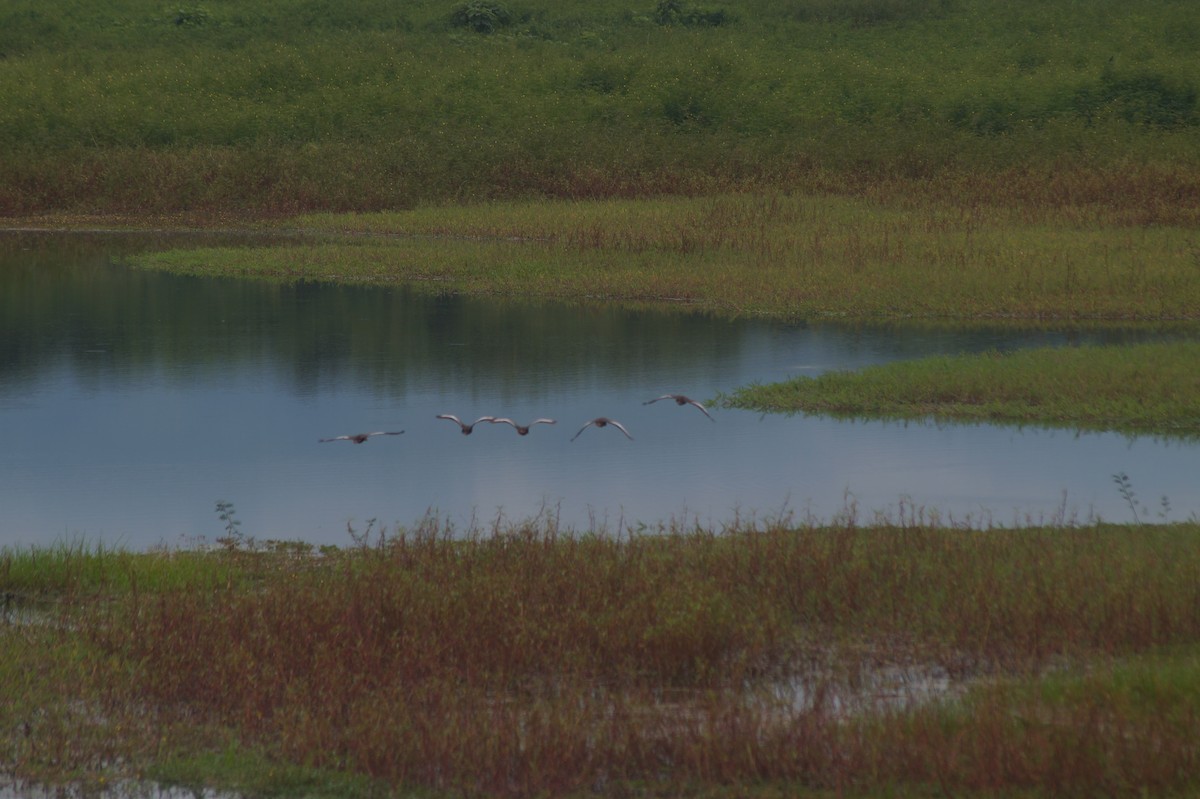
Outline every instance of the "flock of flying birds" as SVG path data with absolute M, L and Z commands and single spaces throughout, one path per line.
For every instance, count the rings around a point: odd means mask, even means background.
M 436 418 L 449 420 L 459 425 L 461 434 L 470 436 L 475 426 L 483 422 L 495 424 L 502 423 L 511 425 L 520 436 L 528 435 L 531 427 L 538 424 L 557 424 L 556 420 L 547 418 L 534 419 L 527 425 L 522 425 L 507 417 L 482 416 L 469 423 L 462 421 L 458 416 L 451 414 L 438 414 Z M 621 431 L 628 439 L 633 440 L 632 434 L 617 420 L 601 416 L 593 419 L 584 424 L 570 440 L 573 441 L 589 427 L 603 428 L 610 425 Z M 399 435 L 405 432 L 401 431 L 380 431 L 337 436 L 319 439 L 321 443 L 346 440 L 360 445 L 373 436 Z M 648 405 L 666 399 L 674 400 L 677 405 L 691 405 L 697 408 L 712 421 L 716 422 L 701 403 L 682 394 L 666 394 L 642 403 Z

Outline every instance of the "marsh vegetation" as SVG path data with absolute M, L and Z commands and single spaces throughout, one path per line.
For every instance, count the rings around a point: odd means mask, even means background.
M 410 530 L 360 530 L 355 544 L 319 551 L 301 544 L 255 544 L 234 532 L 218 550 L 135 554 L 79 546 L 2 552 L 0 577 L 18 603 L 42 602 L 38 623 L 6 623 L 0 668 L 11 691 L 0 709 L 5 725 L 25 730 L 12 743 L 9 773 L 22 778 L 99 780 L 131 776 L 193 780 L 206 763 L 210 780 L 238 783 L 249 759 L 260 772 L 325 787 L 488 795 L 738 794 L 751 784 L 765 796 L 780 791 L 863 794 L 1052 789 L 1077 795 L 1195 788 L 1200 569 L 1196 525 L 1079 525 L 1068 519 L 1037 528 L 964 532 L 932 523 L 918 507 L 865 519 L 850 505 L 835 523 L 821 526 L 790 518 L 720 529 L 666 529 L 614 537 L 565 533 L 542 522 L 490 530 L 456 530 L 432 518 Z
M 945 179 L 978 197 L 1036 192 L 1069 204 L 1087 204 L 1086 195 L 1152 197 L 1156 208 L 1195 207 L 1200 127 L 1197 23 L 1186 1 L 991 4 L 985 0 L 825 0 L 789 7 L 761 0 L 736 4 L 605 0 L 578 9 L 514 3 L 367 0 L 345 9 L 304 0 L 197 3 L 167 8 L 144 0 L 116 0 L 88 8 L 12 0 L 0 14 L 0 98 L 0 213 L 287 215 L 308 211 L 396 209 L 431 202 L 553 197 L 574 199 L 706 194 L 758 186 L 872 195 L 881 184 L 907 181 L 909 194 L 927 195 Z
M 298 245 L 140 254 L 136 264 L 191 274 L 407 285 L 419 291 L 681 306 L 713 314 L 912 322 L 1138 324 L 1194 339 L 1200 302 L 1200 23 L 1186 0 L 990 3 L 985 0 L 589 3 L 585 9 L 487 2 L 210 2 L 167 8 L 140 0 L 68 5 L 8 0 L 0 18 L 0 211 L 9 226 L 235 226 L 316 234 Z M 1199 775 L 1200 527 L 1190 521 L 1152 525 L 1127 474 L 1112 475 L 1135 520 L 1120 527 L 1063 515 L 1018 529 L 963 530 L 915 506 L 866 517 L 850 504 L 838 518 L 650 528 L 612 536 L 536 522 L 461 531 L 434 517 L 411 528 L 371 529 L 342 549 L 249 541 L 226 504 L 220 548 L 129 552 L 85 545 L 1 549 L 0 769 L 7 778 L 99 787 L 123 778 L 216 784 L 253 793 L 480 795 L 1135 795 L 1197 792 Z M 1179 343 L 935 360 L 738 392 L 728 401 L 757 408 L 900 416 L 939 414 L 1191 436 L 1196 428 L 1196 346 Z
M 1194 366 L 1200 362 L 1200 343 L 1185 341 L 1102 348 L 1084 347 L 1023 350 L 1011 353 L 917 359 L 855 371 L 839 371 L 767 385 L 747 386 L 722 399 L 724 405 L 765 411 L 819 413 L 855 418 L 939 419 L 972 422 L 1055 425 L 1078 429 L 1102 429 L 1194 439 L 1200 435 L 1200 378 Z

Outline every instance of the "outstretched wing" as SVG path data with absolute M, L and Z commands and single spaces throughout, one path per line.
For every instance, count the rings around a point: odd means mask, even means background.
M 647 401 L 642 404 L 651 404 L 661 400 L 668 399 L 673 399 L 676 397 L 670 394 L 666 394 Z
M 694 400 L 689 399 L 686 403 L 694 406 L 703 412 L 710 420 L 715 422 L 715 420 L 708 412 L 702 404 Z
M 608 423 L 614 426 L 620 430 L 625 436 L 631 440 L 633 440 L 633 438 L 625 427 L 620 423 L 615 420 L 609 418 Z

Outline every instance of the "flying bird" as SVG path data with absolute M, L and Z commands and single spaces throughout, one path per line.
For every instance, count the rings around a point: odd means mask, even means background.
M 330 438 L 323 438 L 318 441 L 322 443 L 343 440 L 351 441 L 356 444 L 361 444 L 371 437 L 385 435 L 398 435 L 404 433 L 404 430 L 391 432 L 381 431 L 348 435 L 342 435 Z
M 602 428 L 611 424 L 622 432 L 628 439 L 633 440 L 633 438 L 622 424 L 613 419 L 605 417 L 598 417 L 586 423 L 570 440 L 573 441 L 586 429 L 590 426 L 594 426 L 598 428 Z
M 436 418 L 450 420 L 458 424 L 463 435 L 469 435 L 473 432 L 474 426 L 484 421 L 493 421 L 494 417 L 490 416 L 483 416 L 477 419 L 473 422 L 469 424 L 463 422 L 456 416 L 452 414 L 439 414 Z
M 643 404 L 647 405 L 661 400 L 670 399 L 674 400 L 677 405 L 693 405 L 706 415 L 711 421 L 715 421 L 702 404 L 682 394 L 667 394 L 645 402 Z
M 540 418 L 534 420 L 528 425 L 519 425 L 514 420 L 503 417 L 493 418 L 487 420 L 493 423 L 506 423 L 514 427 L 519 435 L 524 436 L 528 434 L 531 427 L 537 424 L 556 424 L 556 419 Z

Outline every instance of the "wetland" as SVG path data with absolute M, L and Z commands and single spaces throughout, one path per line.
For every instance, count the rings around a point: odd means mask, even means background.
M 169 9 L 141 0 L 80 5 L 11 0 L 0 13 L 0 776 L 0 795 L 415 796 L 1135 796 L 1195 794 L 1200 766 L 1200 631 L 1196 349 L 1200 302 L 1200 33 L 1191 3 L 810 0 L 800 4 L 597 1 L 584 5 L 219 0 Z M 462 435 L 440 413 L 558 419 L 522 435 L 500 423 Z M 701 400 L 713 421 L 693 407 L 646 401 L 672 391 Z M 404 429 L 359 445 L 322 437 Z M 629 429 L 588 427 L 600 415 Z
M 0 276 L 6 307 L 0 380 L 2 520 L 7 545 L 46 545 L 77 540 L 135 547 L 188 546 L 223 534 L 216 503 L 230 503 L 244 535 L 336 545 L 349 543 L 348 528 L 409 526 L 429 513 L 463 528 L 548 515 L 566 529 L 610 531 L 696 525 L 718 528 L 742 515 L 831 519 L 850 497 L 865 511 L 887 513 L 907 504 L 958 524 L 985 526 L 1055 518 L 1133 520 L 1110 477 L 1124 471 L 1161 520 L 1181 520 L 1200 507 L 1192 475 L 1198 458 L 1194 438 L 1075 427 L 993 425 L 918 418 L 910 423 L 771 414 L 712 406 L 713 422 L 696 409 L 646 401 L 667 392 L 686 392 L 703 402 L 746 386 L 937 356 L 1172 340 L 1181 335 L 1159 329 L 927 327 L 835 322 L 807 323 L 549 300 L 437 295 L 400 288 L 201 277 L 131 268 L 131 253 L 165 246 L 145 234 L 6 234 Z M 505 426 L 481 425 L 467 438 L 437 414 L 557 419 L 521 438 Z M 634 442 L 595 429 L 571 441 L 584 422 L 600 414 L 618 418 L 633 432 Z M 396 428 L 406 434 L 355 445 L 318 438 Z M 209 245 L 214 234 L 177 237 L 174 246 Z M 244 241 L 227 253 L 259 254 Z M 1161 496 L 1172 506 L 1164 519 Z

